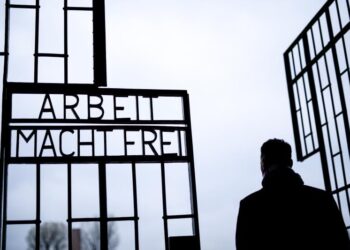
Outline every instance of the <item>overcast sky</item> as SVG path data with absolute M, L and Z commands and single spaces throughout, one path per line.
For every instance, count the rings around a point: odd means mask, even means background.
M 193 137 L 202 250 L 224 250 L 235 249 L 235 228 L 239 202 L 243 197 L 260 188 L 261 176 L 259 169 L 259 152 L 261 144 L 269 138 L 282 138 L 294 145 L 283 61 L 283 53 L 321 7 L 326 0 L 298 0 L 142 0 L 106 0 L 108 87 L 120 88 L 173 89 L 186 89 L 190 95 Z M 73 73 L 69 76 L 71 81 L 86 82 L 91 81 L 91 45 L 88 36 L 91 31 L 91 17 L 85 13 L 74 13 L 69 18 L 77 26 L 71 27 L 70 46 Z M 13 32 L 11 38 L 13 54 L 18 53 L 18 57 L 12 60 L 9 75 L 10 80 L 24 81 L 31 78 L 32 58 L 26 60 L 20 55 L 28 53 L 33 54 L 33 44 L 23 39 L 30 38 L 33 29 L 27 28 L 34 23 L 33 16 L 18 11 L 11 25 Z M 62 53 L 62 14 L 51 15 L 56 7 L 61 9 L 63 1 L 43 0 L 41 18 L 42 36 L 41 45 L 44 52 Z M 323 188 L 321 168 L 317 155 L 303 163 L 296 162 L 294 153 L 295 170 L 301 174 L 307 184 Z M 42 61 L 42 72 L 39 78 L 45 81 L 52 79 L 62 81 L 63 63 Z M 64 172 L 56 167 L 49 178 L 64 178 Z M 93 167 L 88 171 L 84 172 L 86 176 L 94 175 Z M 149 185 L 145 174 L 139 179 Z M 158 190 L 158 185 L 148 186 L 149 190 Z M 145 250 L 163 247 L 148 245 Z M 158 178 L 158 172 L 154 171 L 150 178 Z M 71 1 L 72 7 L 84 1 Z M 18 0 L 12 2 L 25 3 L 34 1 Z M 27 168 L 24 179 L 32 173 Z M 94 213 L 94 205 L 84 207 L 91 207 L 90 215 Z M 151 237 L 146 245 L 156 242 Z M 44 1 L 51 1 L 44 10 Z M 129 171 L 125 170 L 122 174 L 128 177 Z M 153 197 L 156 203 L 161 201 Z M 81 192 L 92 193 L 86 190 Z

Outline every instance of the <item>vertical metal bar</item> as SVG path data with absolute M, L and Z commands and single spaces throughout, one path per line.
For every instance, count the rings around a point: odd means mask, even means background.
M 105 0 L 93 0 L 93 36 L 94 66 L 94 84 L 98 86 L 107 86 L 107 80 L 106 57 L 106 49 L 105 14 Z
M 297 75 L 296 70 L 295 62 L 293 50 L 295 48 L 291 49 L 290 53 L 291 53 L 292 60 L 292 64 L 293 68 L 294 77 Z
M 333 155 L 334 155 L 332 144 L 331 135 L 329 127 L 329 121 L 326 114 L 327 112 L 326 106 L 327 106 L 324 99 L 324 94 L 322 90 L 321 90 L 322 102 L 325 115 L 327 133 L 328 143 L 330 150 L 331 160 L 335 183 L 336 189 L 340 188 L 339 187 L 337 177 L 335 164 Z M 325 63 L 326 72 L 328 84 L 326 85 L 329 86 L 324 89 L 328 88 L 329 90 L 330 97 L 331 101 L 331 107 L 335 124 L 336 130 L 337 141 L 339 142 L 339 135 L 337 127 L 337 123 L 335 119 L 335 113 L 334 100 L 332 88 L 332 84 L 330 74 L 328 62 L 326 55 L 327 54 L 323 54 L 322 58 L 324 59 Z M 340 204 L 340 198 L 338 193 L 337 196 L 339 204 Z M 327 27 L 331 35 L 331 32 L 332 28 L 330 27 L 331 28 Z M 320 89 L 323 89 L 321 87 L 320 85 Z M 326 17 L 327 19 L 327 15 L 326 13 Z M 330 39 L 332 38 L 331 36 Z
M 335 166 L 334 158 L 333 155 L 334 155 L 331 141 L 331 137 L 328 124 L 328 119 L 326 115 L 325 115 L 327 130 L 328 143 L 329 145 L 331 158 L 333 174 L 334 175 L 334 179 L 336 190 L 340 189 L 339 188 L 336 171 Z M 333 37 L 333 31 L 329 9 L 326 9 L 325 13 L 327 26 L 330 39 L 334 38 Z M 327 55 L 323 55 L 325 62 L 326 71 L 327 75 L 327 78 L 329 86 L 331 86 L 331 80 L 329 75 L 328 62 L 326 56 Z M 341 203 L 341 201 L 339 192 L 336 192 L 337 199 L 339 206 L 340 211 L 342 210 Z M 333 104 L 333 98 L 331 89 L 330 88 L 330 93 L 332 102 L 332 106 L 333 116 L 335 112 Z M 326 105 L 323 96 L 323 92 L 322 95 L 322 99 L 324 112 L 326 112 Z
M 340 69 L 338 55 L 336 50 L 336 46 L 335 45 L 331 48 L 335 66 L 336 76 L 338 84 L 338 88 L 339 92 L 341 105 L 343 114 L 345 129 L 348 148 L 349 154 L 350 156 L 350 128 L 348 112 L 347 111 L 346 100 L 343 87 L 342 84 L 341 74 Z M 344 37 L 341 37 L 341 42 L 343 46 L 344 54 L 347 70 L 349 70 L 349 61 L 347 55 L 347 49 L 345 45 Z M 333 37 L 333 33 L 331 29 L 330 33 L 332 34 L 332 38 Z M 348 74 L 349 79 L 350 81 L 350 74 Z
M 38 62 L 39 44 L 39 21 L 40 9 L 39 7 L 40 3 L 39 1 L 41 0 L 36 0 L 35 19 L 35 43 L 34 62 L 34 83 L 38 83 Z
M 335 188 L 338 189 L 338 182 L 336 176 L 336 171 L 335 167 L 333 154 L 333 150 L 331 146 L 331 138 L 329 129 L 329 125 L 328 118 L 326 114 L 326 105 L 324 96 L 322 88 L 322 83 L 320 80 L 319 85 L 323 111 L 324 115 L 325 123 L 321 125 L 323 126 L 321 127 L 325 126 L 327 135 L 324 135 L 323 130 L 322 132 L 324 136 L 324 140 L 328 139 L 329 150 L 330 150 L 331 165 L 333 173 L 335 185 Z M 330 83 L 329 73 L 328 68 L 327 62 L 325 56 L 326 55 L 322 55 L 321 59 L 325 60 L 326 70 L 328 83 Z M 321 79 L 320 72 L 320 70 L 318 66 L 318 61 L 317 64 L 317 72 L 319 79 Z M 340 197 L 338 192 L 337 194 L 336 193 L 337 197 L 338 204 L 340 204 Z M 327 138 L 325 139 L 325 136 L 327 136 Z
M 126 144 L 127 140 L 127 133 L 125 132 L 127 132 L 125 129 L 123 133 L 124 137 L 124 155 L 127 156 L 128 155 L 127 150 L 127 142 Z
M 106 177 L 106 164 L 101 162 L 100 162 L 98 166 L 99 170 L 99 192 L 100 212 L 100 249 L 108 249 L 108 227 L 107 216 L 108 218 L 107 211 L 107 198 Z
M 310 112 L 308 102 L 306 87 L 304 75 L 302 77 L 303 88 L 306 102 L 306 105 L 307 115 L 310 131 L 313 148 L 313 150 L 315 149 L 315 145 L 313 135 L 313 128 L 312 128 Z M 298 52 L 300 63 L 300 65 L 302 65 L 301 54 L 300 50 L 300 46 L 298 42 L 297 49 L 298 47 Z M 304 135 L 305 147 L 306 153 L 309 153 L 306 141 L 305 132 Z M 301 111 L 301 107 L 300 105 L 300 109 Z
M 103 144 L 104 146 L 104 156 L 107 157 L 107 131 L 105 131 L 103 132 L 104 136 L 103 134 L 104 138 L 103 136 L 104 140 Z
M 7 133 L 7 116 L 8 118 L 7 112 L 8 112 L 6 103 L 7 95 L 6 87 L 7 85 L 8 68 L 9 50 L 9 35 L 10 13 L 10 0 L 5 0 L 5 11 L 4 44 L 4 60 L 3 73 L 2 108 L 2 112 L 1 135 L 1 147 L 0 162 L 1 166 L 0 171 L 0 246 L 3 246 L 3 249 L 5 249 L 6 233 L 6 229 L 5 218 L 6 220 L 5 211 L 5 203 L 4 198 L 6 195 L 6 181 L 7 177 L 5 168 L 7 168 L 6 163 L 6 149 L 5 145 Z
M 334 159 L 332 156 L 333 154 L 333 150 L 331 146 L 331 138 L 329 128 L 329 124 L 328 119 L 325 113 L 325 123 L 324 125 L 326 128 L 328 143 L 330 150 L 331 160 L 332 166 L 333 176 L 336 177 L 336 172 L 335 168 Z M 323 111 L 326 112 L 326 106 L 324 98 L 323 93 L 321 93 L 322 103 Z M 337 178 L 334 178 L 335 184 L 335 188 L 338 189 L 338 183 Z M 339 205 L 340 203 L 340 198 L 338 192 L 337 194 L 337 198 Z M 321 89 L 321 86 L 320 87 Z
M 79 143 L 81 142 L 81 137 L 80 133 L 82 133 L 80 131 L 82 130 L 78 129 L 77 131 L 77 135 L 78 145 L 76 146 L 78 146 L 77 150 L 78 154 L 78 158 L 80 155 L 80 147 Z
M 303 114 L 301 106 L 300 97 L 299 89 L 297 80 L 295 83 L 296 85 L 296 89 L 298 100 L 299 108 L 301 123 L 301 127 L 303 142 L 305 150 L 306 154 L 307 152 L 307 147 L 305 139 L 305 130 Z M 293 66 L 294 74 L 295 77 L 297 75 L 295 63 L 294 54 L 292 49 L 290 52 L 291 54 Z
M 92 144 L 92 155 L 94 158 L 95 154 L 95 142 L 94 144 L 95 140 L 95 134 L 93 129 L 91 129 Z
M 138 122 L 140 118 L 139 105 L 139 96 L 137 95 L 135 96 L 136 100 L 136 119 Z
M 342 42 L 344 53 L 345 60 L 346 64 L 346 70 L 344 71 L 347 71 L 347 75 L 349 82 L 350 82 L 349 65 L 349 58 L 350 54 L 348 53 L 350 53 L 347 49 L 346 45 L 345 44 L 344 35 L 342 38 Z M 347 112 L 347 110 L 343 111 L 346 112 Z M 350 151 L 350 148 L 349 149 Z
M 64 84 L 68 84 L 68 9 L 67 11 L 68 4 L 68 0 L 64 0 L 64 9 L 63 7 L 64 15 Z
M 8 164 L 10 156 L 11 151 L 10 150 L 11 141 L 9 125 L 12 109 L 12 95 L 7 92 L 6 87 L 8 85 L 4 85 L 3 96 L 3 106 L 2 129 L 2 148 L 3 158 L 2 160 L 4 169 L 3 182 L 4 182 L 3 189 L 3 213 L 2 230 L 3 228 L 2 236 L 3 234 L 2 243 L 3 249 L 6 249 L 6 237 L 7 223 L 6 225 L 7 219 L 7 199 L 8 177 Z M 5 79 L 3 83 L 7 83 Z
M 67 190 L 67 194 L 68 202 L 67 200 L 68 209 L 67 207 L 68 217 L 67 215 L 68 219 L 68 250 L 72 250 L 72 210 L 72 196 L 71 194 L 72 186 L 71 169 L 72 167 L 70 163 L 68 163 L 67 166 L 67 185 L 68 185 Z
M 344 92 L 342 84 L 341 74 L 340 70 L 339 61 L 336 49 L 336 44 L 334 44 L 331 49 L 332 52 L 335 71 L 337 82 L 340 100 L 342 111 L 344 126 L 348 148 L 348 151 L 350 155 L 350 132 L 349 121 L 346 104 Z M 334 118 L 336 126 L 337 137 L 338 145 L 340 152 L 341 152 L 342 148 L 340 142 L 339 132 L 337 119 L 335 116 L 335 111 L 333 111 L 334 113 Z M 330 24 L 330 18 L 329 13 L 328 11 L 326 15 L 327 19 L 327 22 L 330 27 L 329 26 L 329 31 L 330 39 L 334 39 L 334 34 L 332 28 Z M 347 182 L 345 174 L 345 168 L 343 156 L 343 153 L 341 153 L 341 160 L 344 184 L 345 186 Z M 347 188 L 346 193 L 348 209 L 348 213 L 350 214 L 350 199 L 348 190 Z M 339 15 L 339 7 L 337 2 L 337 9 Z M 344 43 L 343 38 L 342 36 L 341 42 Z M 339 17 L 339 21 L 341 25 L 341 23 L 340 16 Z M 345 49 L 343 53 L 346 53 Z M 343 55 L 346 57 L 346 54 Z
M 161 141 L 160 146 L 160 155 L 163 156 L 164 154 L 164 145 L 162 144 L 163 140 L 163 132 L 161 129 L 159 133 L 160 135 L 160 143 Z
M 344 91 L 342 83 L 341 75 L 339 73 L 339 78 L 338 80 L 339 84 L 338 86 L 340 94 L 340 99 L 342 107 L 343 112 L 344 122 L 345 129 L 347 142 L 349 155 L 350 155 L 350 126 L 348 113 L 345 99 L 346 100 Z M 350 83 L 349 64 L 349 62 L 347 49 L 345 45 L 344 36 L 342 39 L 342 43 L 344 51 L 344 54 L 346 65 L 348 71 L 347 75 Z M 339 58 L 335 57 L 337 60 L 338 62 L 338 59 Z
M 181 130 L 176 131 L 179 133 L 177 133 L 178 135 L 178 144 L 179 156 L 182 156 L 182 141 L 181 134 Z
M 350 17 L 350 7 L 349 0 L 346 0 L 347 9 L 348 13 L 348 17 Z
M 139 250 L 139 237 L 138 212 L 137 192 L 137 188 L 136 169 L 136 165 L 134 161 L 132 164 L 132 176 L 133 192 L 133 196 L 134 214 L 135 219 L 134 221 L 135 239 L 135 250 Z
M 198 216 L 197 197 L 196 188 L 195 171 L 193 151 L 192 144 L 193 139 L 192 141 L 191 121 L 190 108 L 189 97 L 187 93 L 183 98 L 184 117 L 187 125 L 186 148 L 188 157 L 189 159 L 189 175 L 191 195 L 191 203 L 192 211 L 194 216 L 193 221 L 193 228 L 195 237 L 198 243 L 198 250 L 201 248 L 200 245 L 200 241 L 199 220 Z
M 311 151 L 315 150 L 315 145 L 313 133 L 313 129 L 311 120 L 309 104 L 308 105 L 308 100 L 305 81 L 304 75 L 302 75 L 302 80 L 304 93 L 306 102 L 306 106 L 308 122 L 310 130 L 310 133 L 312 142 L 313 150 Z M 298 42 L 297 46 L 298 50 L 298 54 L 301 67 L 302 70 L 302 64 L 300 46 Z M 303 138 L 305 142 L 305 149 L 306 153 L 309 153 L 308 148 L 308 144 L 307 146 L 305 134 L 304 132 L 304 138 Z M 300 109 L 301 111 L 301 107 L 300 105 Z M 312 101 L 312 98 L 311 99 Z M 302 112 L 301 113 L 302 115 Z
M 4 86 L 6 82 L 7 84 L 8 68 L 9 50 L 9 41 L 10 23 L 10 0 L 6 0 L 5 3 L 5 19 L 4 38 L 4 65 L 3 76 L 3 80 Z
M 146 154 L 146 149 L 145 144 L 146 143 L 142 143 L 142 155 L 145 156 Z M 141 138 L 142 142 L 146 141 L 145 140 L 145 131 L 143 130 L 141 130 Z
M 161 173 L 162 191 L 162 195 L 163 213 L 164 233 L 165 247 L 166 250 L 169 250 L 168 232 L 168 228 L 167 209 L 167 204 L 166 193 L 166 189 L 165 170 L 165 166 L 164 162 L 161 162 Z M 162 133 L 161 131 L 160 133 Z
M 2 230 L 3 228 L 2 236 L 3 234 L 2 243 L 2 249 L 6 249 L 6 241 L 7 225 L 6 223 L 7 219 L 7 197 L 8 177 L 8 165 L 6 160 L 5 159 L 4 170 L 4 188 L 3 207 L 3 215 Z M 5 157 L 6 159 L 6 156 Z
M 36 235 L 35 239 L 36 243 L 36 250 L 40 250 L 40 227 L 41 223 L 40 222 L 41 212 L 40 208 L 41 200 L 41 183 L 40 176 L 41 178 L 40 169 L 41 168 L 40 164 L 36 164 L 36 226 L 35 224 L 36 230 Z
M 300 45 L 298 42 L 297 47 L 299 60 L 300 66 L 300 70 L 301 72 L 303 68 L 302 59 L 300 47 Z
M 348 11 L 348 17 L 350 17 L 350 7 L 349 0 L 346 0 L 346 8 Z
M 331 192 L 331 185 L 330 178 L 328 170 L 328 164 L 326 154 L 324 141 L 321 122 L 320 113 L 315 85 L 314 77 L 313 75 L 311 62 L 310 55 L 310 51 L 306 48 L 309 48 L 308 38 L 306 34 L 304 34 L 303 41 L 305 57 L 306 64 L 309 65 L 307 71 L 310 88 L 310 91 L 313 102 L 312 101 L 313 106 L 317 136 L 319 144 L 319 148 L 321 161 L 324 180 L 325 188 L 328 192 Z
M 300 99 L 300 95 L 299 88 L 297 80 L 295 83 L 296 87 L 296 93 L 298 98 L 299 110 L 295 112 L 298 113 L 299 111 L 300 115 L 300 120 L 302 135 L 303 140 L 302 142 L 304 145 L 305 150 L 305 154 L 307 154 L 307 146 L 305 138 L 306 138 L 305 128 L 304 121 L 304 117 L 302 109 L 302 107 Z
M 338 20 L 340 28 L 341 31 L 342 29 L 342 23 L 339 9 L 339 5 L 337 0 L 334 1 L 335 3 L 337 14 Z
M 320 34 L 321 43 L 322 47 L 323 50 L 325 46 L 324 47 L 324 43 L 323 34 L 320 21 L 318 20 L 317 22 Z
M 154 110 L 153 99 L 154 98 L 150 97 L 150 111 L 151 117 L 150 117 L 153 122 L 154 119 Z
M 3 213 L 4 209 L 4 205 L 3 198 L 6 194 L 4 193 L 6 192 L 5 187 L 5 182 L 3 178 L 4 177 L 3 172 L 5 168 L 5 161 L 3 161 L 4 157 L 1 157 L 1 175 L 0 173 L 1 181 L 1 188 L 0 193 L 1 191 L 0 198 L 1 198 L 0 203 L 0 246 L 3 246 L 3 241 L 5 241 L 5 229 L 6 225 L 4 222 L 4 217 L 2 213 Z
M 313 49 L 315 57 L 317 55 L 316 46 L 314 34 L 312 27 L 312 25 L 310 29 L 311 34 Z M 304 49 L 305 51 L 305 46 Z M 321 41 L 322 43 L 322 40 Z
M 297 116 L 295 110 L 296 112 L 296 107 L 295 100 L 293 92 L 293 86 L 291 74 L 291 70 L 289 58 L 288 53 L 292 53 L 287 51 L 284 55 L 284 60 L 286 75 L 288 92 L 290 105 L 291 115 L 293 127 L 294 137 L 296 149 L 297 160 L 301 161 L 303 157 L 302 152 L 302 150 L 300 138 L 300 133 L 299 129 Z

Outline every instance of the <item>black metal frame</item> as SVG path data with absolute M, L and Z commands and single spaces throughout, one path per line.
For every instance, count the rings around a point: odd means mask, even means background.
M 30 224 L 36 226 L 36 249 L 40 249 L 40 227 L 41 221 L 40 200 L 40 174 L 41 164 L 67 164 L 68 204 L 67 224 L 68 228 L 68 249 L 72 249 L 72 222 L 89 222 L 96 221 L 100 222 L 101 240 L 101 249 L 108 249 L 107 227 L 109 221 L 134 221 L 135 237 L 135 250 L 139 249 L 137 182 L 136 178 L 137 164 L 146 162 L 159 163 L 161 168 L 161 177 L 165 247 L 169 250 L 168 237 L 168 221 L 179 219 L 192 219 L 193 234 L 199 246 L 200 242 L 197 201 L 193 150 L 192 141 L 189 99 L 187 91 L 177 90 L 147 90 L 98 88 L 107 84 L 106 66 L 105 23 L 104 0 L 93 0 L 93 7 L 78 7 L 68 6 L 68 0 L 64 0 L 64 54 L 44 53 L 39 52 L 39 28 L 40 0 L 36 0 L 34 5 L 25 5 L 11 4 L 9 0 L 4 0 L 6 4 L 5 27 L 5 38 L 4 51 L 0 53 L 0 59 L 4 59 L 1 150 L 0 193 L 0 248 L 6 250 L 6 230 L 8 225 L 19 225 Z M 177 131 L 179 135 L 179 154 L 164 154 L 161 146 L 161 155 L 140 155 L 108 156 L 106 150 L 104 155 L 96 156 L 93 152 L 91 156 L 61 155 L 46 156 L 36 155 L 29 157 L 22 157 L 17 154 L 11 155 L 12 142 L 11 137 L 11 131 L 28 130 L 36 131 L 41 130 L 52 131 L 72 129 L 81 130 L 85 129 L 96 130 L 126 129 L 137 130 L 159 130 L 162 137 L 162 131 Z M 124 96 L 135 96 L 137 115 L 135 120 L 127 119 L 120 119 L 108 120 L 89 117 L 85 119 L 55 118 L 51 119 L 39 117 L 39 119 L 13 118 L 13 98 L 14 94 L 43 94 L 47 95 L 56 94 L 76 96 L 80 95 L 95 96 L 101 95 Z M 10 8 L 35 9 L 35 40 L 34 63 L 34 77 L 33 82 L 8 82 L 10 15 Z M 94 82 L 86 84 L 76 84 L 68 82 L 68 11 L 93 11 L 94 75 Z M 9 164 L 36 164 L 36 218 L 29 220 L 7 220 L 7 179 Z M 98 163 L 100 211 L 100 216 L 96 218 L 72 218 L 72 174 L 71 169 L 73 163 Z M 107 210 L 106 163 L 130 163 L 132 167 L 133 201 L 133 217 L 108 217 Z M 191 205 L 191 214 L 168 214 L 167 209 L 165 170 L 165 163 L 180 162 L 188 164 L 190 185 Z M 38 82 L 38 57 L 64 58 L 64 84 Z M 177 97 L 182 99 L 183 120 L 155 120 L 153 116 L 153 99 L 160 97 Z M 150 103 L 151 116 L 149 120 L 139 119 L 138 97 L 145 97 L 150 98 Z M 182 144 L 180 132 L 185 134 L 185 140 Z M 81 142 L 82 146 L 90 144 Z M 18 140 L 15 147 L 19 147 Z M 41 111 L 45 112 L 44 106 Z
M 292 119 L 298 160 L 302 161 L 317 153 L 320 153 L 325 186 L 326 190 L 333 194 L 344 217 L 349 219 L 350 213 L 350 176 L 346 173 L 350 173 L 350 136 L 349 115 L 350 107 L 347 101 L 349 93 L 345 91 L 350 83 L 350 51 L 347 51 L 345 36 L 350 34 L 350 5 L 349 0 L 329 0 L 325 4 L 291 45 L 284 54 L 284 59 Z M 344 59 L 345 69 L 340 69 L 340 59 Z M 340 196 L 343 191 L 347 201 L 341 200 Z M 346 8 L 340 8 L 340 4 L 345 4 Z M 347 221 L 347 228 L 350 229 L 350 225 Z M 340 28 L 335 30 L 335 25 Z

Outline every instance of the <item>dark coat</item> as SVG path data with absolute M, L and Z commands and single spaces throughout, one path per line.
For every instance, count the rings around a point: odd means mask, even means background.
M 304 185 L 300 176 L 290 169 L 285 168 L 281 170 L 275 170 L 264 177 L 262 189 L 248 196 L 240 202 L 240 206 L 237 224 L 236 237 L 236 242 L 237 250 L 253 250 L 257 249 L 278 250 L 350 250 L 350 245 L 348 235 L 342 217 L 332 196 L 325 191 Z

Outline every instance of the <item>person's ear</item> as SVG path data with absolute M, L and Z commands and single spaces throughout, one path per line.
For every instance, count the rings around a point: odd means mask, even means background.
M 292 168 L 293 164 L 293 160 L 291 158 L 289 161 L 289 167 Z
M 261 155 L 260 160 L 260 167 L 262 175 L 266 174 L 265 173 L 265 159 L 263 155 Z

